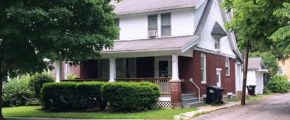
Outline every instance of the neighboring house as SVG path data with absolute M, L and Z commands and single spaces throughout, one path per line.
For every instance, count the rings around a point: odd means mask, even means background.
M 264 77 L 264 73 L 268 72 L 268 71 L 265 66 L 261 57 L 258 57 L 254 58 L 249 58 L 248 65 L 247 82 L 247 86 L 252 85 L 256 86 L 255 91 L 256 94 L 263 94 L 264 84 L 265 83 L 264 80 L 265 80 Z
M 173 107 L 189 106 L 200 97 L 206 95 L 206 86 L 208 85 L 221 87 L 225 88 L 225 94 L 232 95 L 241 89 L 236 89 L 241 77 L 241 55 L 237 47 L 234 32 L 226 32 L 224 25 L 230 18 L 230 14 L 226 14 L 220 6 L 221 0 L 123 0 L 119 3 L 111 3 L 115 6 L 116 20 L 117 24 L 120 28 L 119 40 L 115 40 L 113 49 L 104 49 L 101 53 L 103 59 L 97 60 L 92 59 L 81 63 L 80 68 L 80 80 L 85 79 L 90 79 L 107 80 L 111 82 L 120 81 L 146 81 L 155 83 L 160 85 L 162 96 L 161 101 L 171 101 Z M 58 68 L 59 79 L 64 79 L 59 76 L 61 76 L 60 68 Z
M 278 69 L 278 74 L 283 75 L 285 75 L 288 79 L 289 82 L 290 80 L 290 58 L 287 59 L 282 61 L 283 60 L 279 61 L 278 60 L 279 71 Z

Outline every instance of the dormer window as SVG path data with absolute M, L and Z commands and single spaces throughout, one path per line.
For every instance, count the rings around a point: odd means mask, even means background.
M 220 47 L 220 39 L 218 38 L 214 38 L 215 45 L 214 43 L 215 49 L 218 49 L 219 51 Z
M 157 16 L 159 15 L 155 14 L 153 15 L 149 15 L 148 18 L 148 36 L 151 37 L 157 37 L 158 33 L 158 18 L 157 20 L 158 17 Z
M 224 30 L 221 26 L 219 26 L 221 25 L 216 22 L 213 27 L 211 34 L 213 36 L 214 40 L 214 48 L 218 50 L 221 48 L 220 44 L 221 38 L 227 35 L 227 34 Z

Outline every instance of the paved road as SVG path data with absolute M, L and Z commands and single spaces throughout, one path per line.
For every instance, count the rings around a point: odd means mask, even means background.
M 231 108 L 221 110 L 203 115 L 193 119 L 194 120 L 290 120 L 290 92 L 286 94 L 272 95 L 267 97 L 264 99 L 246 106 L 238 106 Z

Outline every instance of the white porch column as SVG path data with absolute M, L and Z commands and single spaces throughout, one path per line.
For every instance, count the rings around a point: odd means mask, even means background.
M 172 79 L 171 80 L 175 81 L 179 81 L 180 79 L 179 78 L 179 74 L 178 59 L 178 55 L 172 55 Z
M 110 62 L 110 66 L 109 64 L 110 68 L 110 77 L 109 82 L 115 82 L 116 74 L 116 59 L 114 58 L 110 58 L 109 60 Z
M 56 82 L 60 82 L 62 74 L 62 61 L 56 61 L 56 71 L 55 69 L 56 73 Z

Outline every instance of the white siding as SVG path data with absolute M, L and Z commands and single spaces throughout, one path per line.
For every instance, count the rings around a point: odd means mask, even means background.
M 202 4 L 203 5 L 196 9 L 198 10 L 195 10 L 194 15 L 194 29 L 195 31 L 197 27 L 200 19 L 203 13 L 205 6 L 206 8 L 206 3 L 208 2 L 205 2 Z
M 120 17 L 119 26 L 120 24 L 120 40 L 128 40 L 139 39 L 143 39 L 147 38 L 147 27 L 148 29 L 147 23 L 148 25 L 147 19 L 147 15 L 127 15 L 129 16 L 124 16 Z
M 254 71 L 248 71 L 247 74 L 247 85 L 256 85 L 256 80 L 257 76 L 256 78 L 256 72 Z
M 236 91 L 242 91 L 242 71 L 241 67 L 242 67 L 240 63 L 236 63 L 236 67 L 234 68 L 236 68 L 235 72 L 236 70 L 235 75 L 236 79 L 235 77 L 235 81 L 236 87 L 235 85 Z
M 201 40 L 199 44 L 198 43 L 198 47 L 210 50 L 215 51 L 214 46 L 214 40 L 211 34 L 211 32 L 215 22 L 218 22 L 225 30 L 224 26 L 224 22 L 222 16 L 221 9 L 219 4 L 218 1 L 215 0 L 212 7 L 211 8 L 210 12 L 204 27 L 201 34 Z M 227 36 L 222 38 L 221 39 L 220 44 L 221 48 L 220 51 L 223 55 L 224 54 L 231 56 L 235 56 L 235 55 L 232 50 L 230 46 L 229 40 Z
M 185 9 L 187 10 L 180 11 L 176 11 L 172 12 L 172 36 L 176 36 L 193 35 L 194 33 L 194 21 L 193 23 L 194 19 L 194 9 Z
M 256 92 L 255 90 L 256 94 L 263 94 L 264 85 L 263 80 L 263 73 L 259 72 L 255 73 L 257 74 L 257 81 L 256 81 L 257 83 L 256 88 Z
M 247 80 L 247 85 L 254 85 L 256 86 L 255 93 L 258 94 L 263 94 L 264 85 L 263 78 L 263 73 L 255 71 L 248 71 Z
M 193 8 L 189 8 L 187 9 L 183 9 L 167 11 L 164 11 L 156 13 L 126 15 L 124 16 L 119 16 L 120 22 L 119 20 L 120 30 L 120 40 L 130 40 L 143 39 L 147 39 L 148 37 L 148 25 L 147 16 L 151 14 L 159 14 L 158 19 L 158 26 L 159 26 L 158 30 L 159 38 L 161 35 L 161 29 L 160 22 L 161 24 L 160 14 L 163 13 L 171 13 L 171 32 L 172 36 L 176 36 L 193 35 L 194 31 L 194 10 Z

